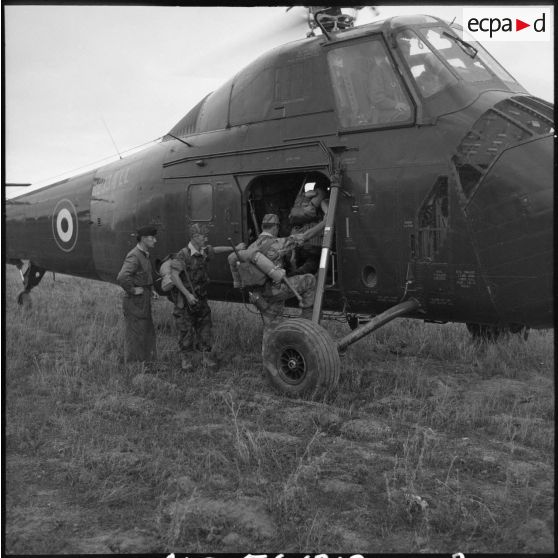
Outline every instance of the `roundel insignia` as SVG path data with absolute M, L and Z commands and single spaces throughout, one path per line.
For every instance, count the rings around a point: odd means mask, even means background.
M 78 224 L 77 213 L 75 208 L 71 201 L 67 199 L 63 199 L 58 202 L 54 210 L 52 218 L 52 226 L 54 238 L 59 248 L 67 253 L 72 250 L 77 242 L 78 234 Z

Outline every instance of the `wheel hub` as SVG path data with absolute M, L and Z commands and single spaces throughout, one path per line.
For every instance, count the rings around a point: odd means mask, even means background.
M 279 360 L 279 365 L 278 369 L 283 381 L 293 384 L 298 384 L 303 380 L 307 372 L 307 366 L 303 354 L 296 349 L 292 348 L 285 348 L 281 354 Z
M 296 359 L 294 358 L 290 358 L 287 363 L 287 367 L 291 370 L 295 370 L 298 365 L 298 363 Z

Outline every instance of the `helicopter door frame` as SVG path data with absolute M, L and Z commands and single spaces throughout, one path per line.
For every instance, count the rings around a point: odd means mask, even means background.
M 242 239 L 249 244 L 254 241 L 260 231 L 261 220 L 265 213 L 274 212 L 279 215 L 281 222 L 279 237 L 288 236 L 290 227 L 286 222 L 287 216 L 303 184 L 315 181 L 320 181 L 329 188 L 331 184 L 331 176 L 327 166 L 314 166 L 304 169 L 299 168 L 235 175 L 235 178 L 242 195 Z M 327 290 L 341 289 L 338 273 L 337 256 L 340 246 L 339 235 L 335 234 L 329 255 L 330 261 L 329 270 L 325 285 Z M 276 205 L 278 193 L 277 188 L 277 179 L 283 177 L 283 183 L 289 182 L 281 198 L 281 202 L 289 199 L 289 203 Z M 272 190 L 267 198 L 263 190 L 267 189 Z M 254 190 L 259 190 L 253 198 Z M 337 227 L 338 215 L 335 222 Z M 298 183 L 295 178 L 299 179 Z

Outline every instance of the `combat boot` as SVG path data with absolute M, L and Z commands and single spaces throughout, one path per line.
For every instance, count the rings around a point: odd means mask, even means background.
M 249 301 L 256 306 L 256 307 L 262 314 L 268 310 L 269 306 L 267 302 L 261 294 L 256 292 L 249 292 Z

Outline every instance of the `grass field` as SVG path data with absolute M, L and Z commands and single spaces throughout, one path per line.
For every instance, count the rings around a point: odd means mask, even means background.
M 123 327 L 119 287 L 49 273 L 32 293 L 33 305 L 25 310 L 14 302 L 21 283 L 16 269 L 10 266 L 6 272 L 4 353 L 5 435 L 5 551 L 18 554 L 192 552 L 403 552 L 554 552 L 554 363 L 552 331 L 532 331 L 526 342 L 517 335 L 490 345 L 473 345 L 464 324 L 437 325 L 399 319 L 352 346 L 343 358 L 340 387 L 323 402 L 287 398 L 274 391 L 263 374 L 261 363 L 261 325 L 259 317 L 242 305 L 212 303 L 219 368 L 183 375 L 180 370 L 170 303 L 161 298 L 154 307 L 160 361 L 157 372 L 148 374 L 138 365 L 122 365 Z M 325 322 L 334 338 L 348 332 L 347 324 Z

